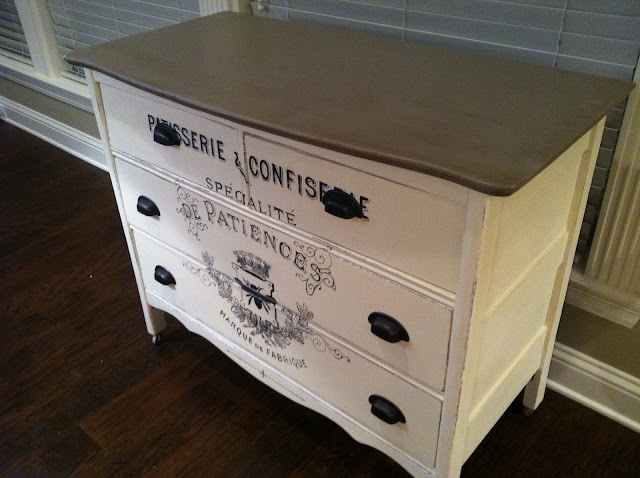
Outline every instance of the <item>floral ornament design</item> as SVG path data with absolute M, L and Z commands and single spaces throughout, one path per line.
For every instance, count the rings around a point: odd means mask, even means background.
M 316 290 L 321 290 L 323 285 L 335 291 L 336 287 L 335 282 L 330 269 L 332 261 L 331 257 L 328 251 L 295 241 L 293 242 L 297 250 L 293 261 L 295 265 L 299 270 L 295 276 L 305 283 L 305 288 L 308 295 L 313 295 Z
M 316 333 L 308 324 L 314 320 L 314 315 L 305 304 L 297 303 L 297 311 L 281 308 L 284 318 L 283 324 L 276 324 L 264 319 L 259 315 L 243 305 L 239 298 L 234 295 L 232 285 L 234 280 L 213 268 L 213 259 L 207 251 L 201 255 L 207 268 L 201 269 L 196 265 L 187 261 L 182 263 L 190 273 L 197 275 L 201 282 L 208 287 L 213 284 L 217 286 L 219 295 L 230 303 L 232 312 L 242 326 L 248 328 L 251 335 L 260 337 L 270 346 L 284 349 L 294 341 L 304 345 L 307 339 L 311 341 L 315 348 L 321 352 L 328 351 L 335 359 L 350 362 L 350 358 L 339 349 L 331 346 L 324 337 Z
M 184 217 L 184 219 L 188 224 L 188 232 L 196 237 L 197 240 L 200 240 L 199 236 L 199 232 L 203 231 L 209 227 L 204 223 L 198 211 L 198 198 L 194 197 L 180 186 L 177 189 L 177 202 L 181 205 L 175 210 Z

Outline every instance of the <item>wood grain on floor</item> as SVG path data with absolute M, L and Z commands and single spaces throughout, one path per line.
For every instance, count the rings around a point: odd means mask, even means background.
M 164 343 L 155 347 L 147 334 L 108 174 L 6 123 L 0 123 L 0 396 L 0 477 L 122 476 L 307 478 L 336 477 L 408 477 L 405 471 L 381 453 L 357 443 L 329 420 L 292 402 L 255 380 L 202 338 L 185 330 L 176 320 L 170 320 Z M 463 468 L 463 477 L 640 477 L 640 435 L 550 390 L 541 406 L 532 417 L 525 417 L 516 410 L 508 410 Z

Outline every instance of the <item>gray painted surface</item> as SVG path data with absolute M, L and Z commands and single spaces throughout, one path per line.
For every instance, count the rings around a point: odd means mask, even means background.
M 632 330 L 565 303 L 556 341 L 640 379 L 640 321 Z

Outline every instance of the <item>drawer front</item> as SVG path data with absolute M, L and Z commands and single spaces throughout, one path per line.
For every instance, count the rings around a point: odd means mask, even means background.
M 465 214 L 465 207 L 461 204 L 312 156 L 296 150 L 249 135 L 244 135 L 252 208 L 309 232 L 451 291 L 455 291 L 462 244 Z M 363 218 L 344 219 L 326 212 L 322 199 L 327 197 L 326 192 L 338 188 L 352 196 L 352 200 L 344 195 L 332 198 L 333 210 L 343 211 L 343 207 L 362 207 Z
M 246 183 L 243 178 L 243 166 L 242 148 L 237 131 L 229 127 L 199 116 L 197 112 L 181 110 L 147 98 L 119 90 L 107 85 L 102 85 L 102 94 L 111 146 L 115 149 L 155 165 L 165 170 L 173 172 L 195 183 L 240 202 L 246 202 Z M 167 124 L 179 132 L 180 146 L 165 146 L 154 141 L 154 129 L 157 124 Z
M 451 311 L 442 305 L 333 255 L 330 251 L 315 246 L 271 228 L 180 185 L 172 183 L 119 159 L 118 168 L 122 174 L 120 181 L 127 218 L 133 226 L 214 267 L 247 287 L 252 287 L 289 309 L 307 308 L 315 317 L 314 323 L 344 338 L 405 374 L 436 390 L 444 388 L 451 322 Z M 368 316 L 375 312 L 383 313 L 398 321 L 408 333 L 408 341 L 390 342 L 372 334 Z M 135 210 L 139 195 L 151 197 L 160 209 L 160 216 L 148 217 Z
M 441 407 L 440 401 L 369 361 L 355 352 L 325 336 L 313 326 L 314 319 L 306 310 L 288 311 L 277 306 L 268 307 L 244 291 L 230 278 L 213 269 L 209 265 L 168 250 L 160 243 L 138 232 L 135 238 L 145 288 L 185 312 L 278 370 L 322 399 L 415 458 L 433 466 L 439 426 Z M 369 399 L 372 395 L 378 395 L 392 402 L 404 415 L 405 423 L 388 424 L 372 414 Z M 157 265 L 171 272 L 175 284 L 163 285 L 155 279 Z

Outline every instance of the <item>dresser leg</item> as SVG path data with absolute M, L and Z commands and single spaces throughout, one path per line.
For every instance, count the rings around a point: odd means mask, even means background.
M 546 367 L 546 371 L 544 368 L 537 371 L 536 373 L 526 386 L 524 391 L 523 402 L 525 415 L 529 417 L 542 401 L 546 390 L 546 386 L 548 371 L 548 367 Z
M 159 337 L 161 332 L 165 329 L 166 323 L 165 312 L 149 305 L 143 305 L 145 320 L 147 327 L 148 332 L 154 337 L 153 342 L 154 344 L 160 341 Z

